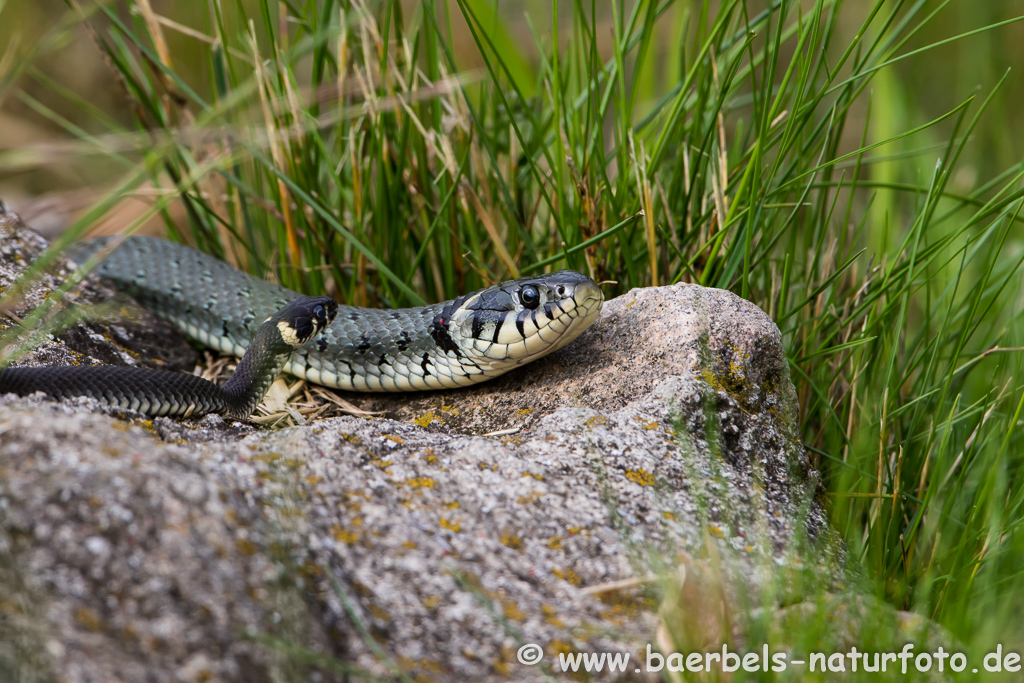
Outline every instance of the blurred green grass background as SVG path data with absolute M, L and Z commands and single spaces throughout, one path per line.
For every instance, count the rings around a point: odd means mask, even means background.
M 159 230 L 303 291 L 329 291 L 347 304 L 398 306 L 437 300 L 514 275 L 568 266 L 605 280 L 608 297 L 633 287 L 691 282 L 731 289 L 764 308 L 781 326 L 801 404 L 800 427 L 847 551 L 849 585 L 941 623 L 979 660 L 995 644 L 1024 651 L 1024 516 L 1021 288 L 1024 127 L 1024 24 L 1020 4 L 1008 0 L 928 2 L 750 2 L 520 3 L 467 0 L 415 3 L 147 3 L 70 6 L 50 1 L 0 3 L 0 195 L 50 234 L 132 228 Z M 778 589 L 781 605 L 824 589 L 800 572 Z M 806 638 L 820 638 L 829 627 L 818 624 Z

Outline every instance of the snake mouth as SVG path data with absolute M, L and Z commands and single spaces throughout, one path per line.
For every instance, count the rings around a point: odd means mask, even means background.
M 575 309 L 576 315 L 567 328 L 558 339 L 543 355 L 556 351 L 574 340 L 584 331 L 593 324 L 599 315 L 604 301 L 604 295 L 599 285 L 591 280 L 576 284 L 573 300 L 577 303 Z

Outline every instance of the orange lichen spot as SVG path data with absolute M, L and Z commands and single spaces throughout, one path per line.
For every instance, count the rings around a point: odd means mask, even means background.
M 525 477 L 530 477 L 536 479 L 534 480 L 543 481 L 545 477 L 541 474 L 537 474 L 530 472 L 524 472 L 522 476 Z
M 447 518 L 441 518 L 440 523 L 441 527 L 450 531 L 457 533 L 461 530 L 461 525 L 456 521 L 450 520 Z
M 460 508 L 460 504 L 456 501 L 448 501 L 443 504 L 446 509 L 456 509 Z
M 435 487 L 436 482 L 434 479 L 427 477 L 414 477 L 403 480 L 405 481 L 398 484 L 408 486 L 411 488 L 431 489 Z
M 548 548 L 553 550 L 560 551 L 564 550 L 562 543 L 562 538 L 559 536 L 553 536 L 548 539 L 546 544 Z
M 382 437 L 391 441 L 397 444 L 403 444 L 405 443 L 403 439 L 395 435 L 387 434 L 381 434 Z
M 595 415 L 587 420 L 585 424 L 590 428 L 600 425 L 607 425 L 607 418 L 601 415 Z

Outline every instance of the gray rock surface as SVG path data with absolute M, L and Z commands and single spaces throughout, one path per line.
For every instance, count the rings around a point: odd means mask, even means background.
M 347 395 L 350 401 L 386 416 L 333 418 L 275 432 L 225 423 L 217 417 L 180 422 L 109 413 L 86 399 L 68 406 L 0 396 L 0 665 L 30 681 L 56 675 L 67 681 L 343 680 L 346 668 L 367 671 L 390 681 L 399 670 L 415 681 L 544 680 L 559 673 L 558 651 L 629 652 L 634 658 L 621 680 L 655 680 L 632 669 L 658 626 L 658 574 L 672 571 L 677 554 L 713 552 L 736 579 L 755 591 L 777 565 L 792 561 L 800 538 L 826 529 L 796 427 L 796 401 L 778 329 L 757 307 L 725 291 L 681 285 L 637 290 L 607 303 L 596 326 L 554 356 L 475 389 L 414 395 Z M 544 648 L 544 664 L 529 667 L 517 662 L 517 650 L 528 642 Z

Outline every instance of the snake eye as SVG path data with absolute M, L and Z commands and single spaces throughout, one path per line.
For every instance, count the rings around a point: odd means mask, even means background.
M 323 306 L 319 305 L 313 309 L 313 315 L 316 320 L 321 323 L 326 319 L 326 312 Z
M 532 285 L 526 285 L 521 290 L 519 295 L 522 303 L 527 309 L 535 309 L 539 305 L 540 299 L 539 293 L 536 287 Z

